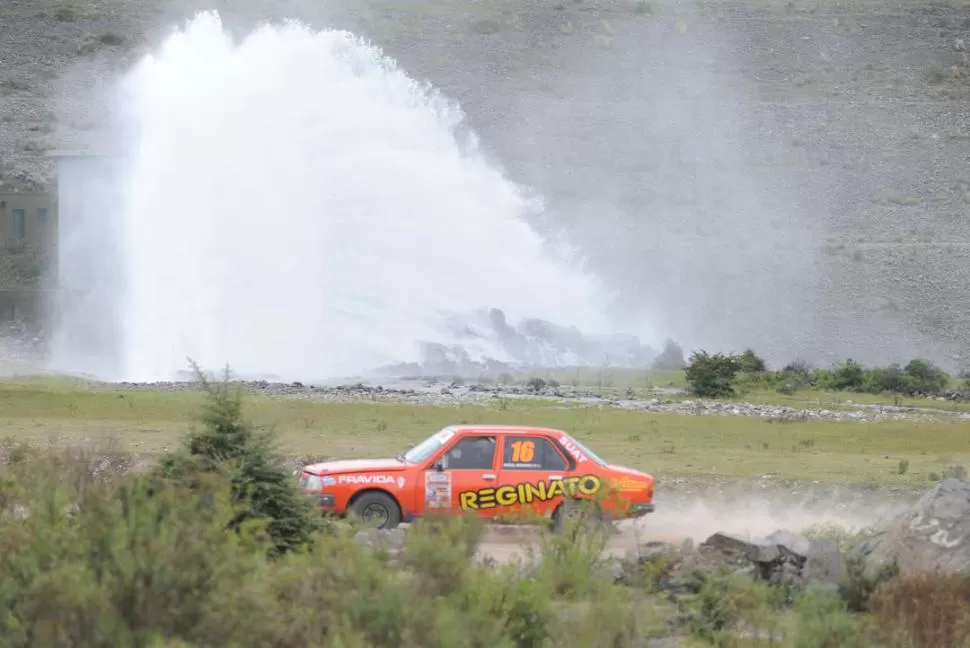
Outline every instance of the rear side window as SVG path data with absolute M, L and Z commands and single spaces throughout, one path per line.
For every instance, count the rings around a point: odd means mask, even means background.
M 567 467 L 566 461 L 549 440 L 541 437 L 515 436 L 506 436 L 504 445 L 503 468 L 511 470 L 537 470 L 564 471 Z
M 496 452 L 496 438 L 492 436 L 471 436 L 462 439 L 446 452 L 442 460 L 443 468 L 447 470 L 464 469 L 479 470 L 491 470 Z

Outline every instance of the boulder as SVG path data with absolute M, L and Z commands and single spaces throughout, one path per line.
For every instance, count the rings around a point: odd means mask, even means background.
M 668 543 L 662 542 L 645 542 L 626 550 L 625 557 L 626 562 L 637 565 L 641 565 L 670 556 L 676 555 L 678 551 L 677 547 Z
M 944 574 L 970 574 L 970 481 L 950 478 L 937 483 L 912 506 L 877 528 L 875 532 L 853 548 L 853 554 L 864 561 L 867 573 L 873 574 L 883 565 L 891 564 L 895 558 L 902 574 L 918 571 L 938 571 Z
M 735 560 L 747 561 L 754 568 L 748 570 L 759 578 L 773 583 L 786 582 L 815 583 L 838 583 L 844 572 L 844 564 L 836 542 L 821 540 L 811 540 L 786 530 L 778 530 L 765 538 L 748 539 L 725 533 L 715 533 L 700 546 L 703 551 L 717 551 Z
M 711 536 L 699 547 L 703 550 L 715 550 L 730 556 L 741 557 L 753 563 L 769 563 L 777 560 L 781 557 L 781 553 L 777 545 L 762 539 L 747 539 L 723 532 L 719 532 Z

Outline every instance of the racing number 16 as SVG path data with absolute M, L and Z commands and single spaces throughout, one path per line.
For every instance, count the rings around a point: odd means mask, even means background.
M 535 452 L 535 442 L 531 441 L 516 441 L 511 444 L 512 448 L 512 463 L 528 463 L 533 460 Z

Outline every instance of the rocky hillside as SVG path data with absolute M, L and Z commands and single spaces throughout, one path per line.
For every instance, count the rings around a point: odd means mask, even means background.
M 4 188 L 44 184 L 51 176 L 42 151 L 100 141 L 104 85 L 167 27 L 196 8 L 216 8 L 240 32 L 258 19 L 291 17 L 360 32 L 380 45 L 409 71 L 460 101 L 488 149 L 515 180 L 544 193 L 551 217 L 542 226 L 564 230 L 588 253 L 592 265 L 621 289 L 623 302 L 654 311 L 658 328 L 689 346 L 754 347 L 776 363 L 800 356 L 820 361 L 849 356 L 873 364 L 925 355 L 953 370 L 970 363 L 970 77 L 970 1 L 739 0 L 680 3 L 645 0 L 544 0 L 459 3 L 409 0 L 238 2 L 115 0 L 5 0 L 0 7 L 0 150 Z

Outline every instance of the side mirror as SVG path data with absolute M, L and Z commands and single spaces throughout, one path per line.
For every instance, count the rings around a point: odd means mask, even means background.
M 444 468 L 443 466 L 443 462 L 440 460 L 438 460 L 433 463 L 432 468 L 438 472 L 442 472 Z

